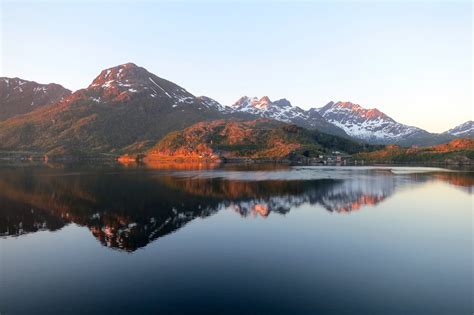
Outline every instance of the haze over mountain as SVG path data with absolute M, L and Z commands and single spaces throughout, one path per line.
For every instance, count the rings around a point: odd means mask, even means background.
M 33 81 L 29 81 L 16 78 L 12 78 L 0 77 L 0 121 L 7 119 L 11 117 L 32 111 L 42 106 L 55 103 L 70 95 L 71 91 L 58 84 L 51 83 L 49 84 L 40 84 Z

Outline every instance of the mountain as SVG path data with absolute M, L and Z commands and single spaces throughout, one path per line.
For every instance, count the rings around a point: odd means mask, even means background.
M 28 151 L 51 155 L 112 153 L 116 154 L 145 152 L 165 135 L 172 131 L 180 130 L 198 122 L 229 118 L 253 120 L 260 118 L 271 119 L 330 134 L 375 144 L 422 145 L 433 145 L 446 142 L 463 135 L 472 136 L 472 121 L 441 134 L 433 134 L 419 128 L 401 124 L 376 109 L 367 109 L 349 102 L 331 102 L 322 108 L 305 110 L 292 104 L 286 99 L 272 101 L 266 96 L 261 98 L 244 96 L 231 106 L 224 106 L 206 96 L 195 96 L 173 82 L 163 79 L 132 63 L 128 63 L 103 70 L 88 87 L 72 93 L 58 84 L 44 85 L 19 79 L 0 78 L 0 151 Z
M 261 98 L 243 96 L 232 105 L 230 107 L 233 112 L 242 112 L 251 114 L 261 118 L 269 118 L 288 123 L 292 123 L 305 128 L 312 129 L 316 129 L 326 133 L 347 137 L 347 134 L 340 128 L 330 123 L 324 118 L 320 114 L 318 111 L 313 109 L 306 111 L 297 106 L 293 106 L 287 99 L 282 99 L 275 101 L 271 101 L 267 95 Z
M 33 111 L 39 107 L 57 102 L 71 94 L 71 91 L 58 84 L 42 84 L 17 78 L 12 78 L 0 77 L 0 121 L 7 119 L 11 117 Z
M 474 139 L 459 139 L 451 140 L 451 142 L 428 147 L 416 148 L 402 148 L 396 145 L 387 145 L 384 149 L 370 152 L 365 152 L 359 153 L 354 156 L 354 159 L 376 162 L 393 162 L 397 163 L 416 162 L 428 162 L 448 164 L 474 164 Z
M 456 137 L 473 138 L 474 136 L 474 121 L 470 120 L 447 131 L 443 133 L 446 134 Z
M 420 128 L 406 125 L 399 123 L 376 108 L 370 109 L 363 108 L 362 106 L 349 102 L 331 102 L 318 110 L 322 117 L 331 123 L 343 129 L 349 135 L 357 139 L 371 143 L 382 144 L 388 144 L 392 143 L 406 146 L 413 145 L 432 145 L 447 142 L 453 138 L 449 135 L 437 134 L 430 133 Z
M 79 90 L 53 105 L 39 108 L 35 111 L 0 122 L 0 149 L 33 151 L 57 155 L 85 153 L 130 152 L 145 150 L 170 131 L 181 129 L 197 122 L 227 117 L 224 107 L 208 97 L 196 97 L 178 85 L 159 77 L 132 63 L 128 63 L 102 71 L 87 88 Z
M 275 160 L 308 158 L 332 152 L 332 150 L 337 150 L 352 153 L 366 150 L 366 146 L 345 138 L 326 134 L 315 130 L 311 131 L 303 128 L 269 119 L 260 119 L 256 120 L 218 120 L 210 122 L 203 122 L 195 124 L 181 131 L 172 132 L 159 141 L 146 155 L 145 161 L 162 160 L 185 160 L 190 161 L 199 160 L 244 159 L 248 158 L 255 159 L 270 159 Z
M 388 144 L 392 143 L 406 146 L 415 145 L 433 145 L 448 142 L 454 138 L 451 134 L 434 134 L 419 128 L 399 123 L 377 109 L 366 109 L 359 105 L 349 102 L 331 102 L 321 108 L 313 108 L 306 110 L 293 105 L 286 99 L 272 101 L 266 96 L 260 98 L 243 96 L 230 107 L 233 112 L 247 113 L 263 118 L 269 118 L 293 124 L 310 129 L 316 129 L 326 133 L 354 139 L 374 144 Z
M 229 113 L 231 112 L 229 108 L 228 107 L 223 105 L 211 98 L 206 96 L 198 96 L 197 98 L 202 104 L 208 108 L 211 108 L 219 110 L 220 112 Z

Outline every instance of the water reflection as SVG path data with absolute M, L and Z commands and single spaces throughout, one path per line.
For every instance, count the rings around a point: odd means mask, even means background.
M 141 170 L 126 171 L 122 170 L 88 170 L 74 171 L 58 168 L 49 169 L 21 167 L 0 170 L 0 232 L 3 237 L 12 237 L 44 230 L 55 231 L 71 223 L 87 227 L 104 246 L 127 251 L 133 251 L 161 237 L 177 230 L 196 218 L 204 218 L 223 210 L 231 210 L 243 217 L 267 217 L 272 214 L 284 215 L 293 209 L 304 204 L 317 205 L 333 213 L 348 213 L 381 203 L 398 190 L 411 185 L 418 185 L 428 181 L 443 181 L 468 193 L 472 193 L 474 178 L 471 173 L 421 173 L 395 174 L 387 169 L 345 170 L 335 173 L 314 176 L 314 169 L 299 169 L 297 177 L 308 178 L 304 180 L 295 179 L 293 174 L 297 171 L 286 168 L 275 170 L 263 169 L 255 173 L 229 169 L 206 172 L 153 172 Z

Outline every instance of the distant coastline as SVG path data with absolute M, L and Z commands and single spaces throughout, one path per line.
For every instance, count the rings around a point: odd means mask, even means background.
M 149 166 L 153 168 L 167 167 L 174 164 L 178 167 L 186 165 L 195 165 L 252 164 L 276 164 L 297 165 L 320 166 L 376 166 L 376 165 L 389 166 L 474 166 L 474 160 L 467 160 L 459 161 L 453 160 L 441 161 L 411 160 L 402 161 L 388 160 L 354 159 L 352 157 L 341 162 L 334 161 L 328 162 L 316 162 L 309 159 L 305 160 L 277 159 L 255 158 L 208 159 L 190 158 L 176 158 L 172 157 L 160 159 L 144 160 L 135 156 L 113 155 L 105 155 L 99 154 L 95 155 L 55 156 L 50 157 L 41 153 L 20 153 L 0 152 L 0 161 L 9 162 L 19 162 L 26 163 L 30 162 L 43 163 L 53 162 L 64 163 L 73 163 L 84 162 L 101 164 L 104 163 L 113 163 L 119 165 L 130 166 L 134 165 L 139 166 Z

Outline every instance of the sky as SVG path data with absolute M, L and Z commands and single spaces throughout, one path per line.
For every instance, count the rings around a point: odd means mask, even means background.
M 0 76 L 17 77 L 42 83 L 59 83 L 72 90 L 87 87 L 101 70 L 131 61 L 163 78 L 173 81 L 195 95 L 207 95 L 226 105 L 232 104 L 241 96 L 268 96 L 273 100 L 285 98 L 301 108 L 320 107 L 331 101 L 350 101 L 368 108 L 378 108 L 399 122 L 420 127 L 432 132 L 440 132 L 473 118 L 473 6 L 471 1 L 326 1 L 122 1 L 42 1 L 0 0 Z

